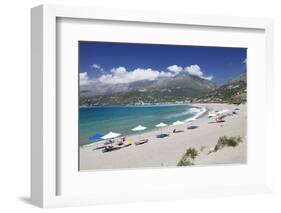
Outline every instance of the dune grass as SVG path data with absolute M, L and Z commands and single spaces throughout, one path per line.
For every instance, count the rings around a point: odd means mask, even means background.
M 239 135 L 239 137 L 231 137 L 223 136 L 219 138 L 217 143 L 214 149 L 214 151 L 217 151 L 225 147 L 235 147 L 239 145 L 241 142 L 242 144 L 242 139 Z
M 185 153 L 182 157 L 180 161 L 178 162 L 177 166 L 189 166 L 194 165 L 193 160 L 198 156 L 199 152 L 194 148 L 188 148 Z

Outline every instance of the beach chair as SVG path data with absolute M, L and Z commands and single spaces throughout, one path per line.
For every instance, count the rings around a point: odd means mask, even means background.
M 124 143 L 126 142 L 126 136 L 122 136 L 117 143 L 117 145 L 121 146 L 125 144 Z
M 136 142 L 135 141 L 135 145 L 140 145 L 148 142 L 150 140 L 146 139 L 142 139 L 140 140 Z
M 226 121 L 222 118 L 224 118 L 227 116 L 225 116 L 222 116 L 218 117 L 215 119 L 216 123 L 222 123 Z
M 128 146 L 133 145 L 134 142 L 131 140 L 127 140 L 127 145 L 130 145 Z
M 117 145 L 120 146 L 124 144 L 125 143 L 121 140 L 117 142 Z
M 104 149 L 103 147 L 102 152 L 107 152 L 111 151 L 115 149 L 112 145 L 107 145 L 109 146 L 104 146 Z

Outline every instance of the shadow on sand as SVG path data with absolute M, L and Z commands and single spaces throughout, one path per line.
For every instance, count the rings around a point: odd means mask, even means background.
M 175 130 L 177 131 L 173 131 L 173 133 L 180 133 L 185 131 L 183 130 Z
M 169 134 L 161 134 L 156 136 L 158 138 L 164 138 L 169 136 Z
M 224 123 L 225 121 L 226 120 L 222 120 L 220 121 L 216 121 L 218 122 L 214 121 L 208 122 L 208 124 L 213 124 L 220 123 Z

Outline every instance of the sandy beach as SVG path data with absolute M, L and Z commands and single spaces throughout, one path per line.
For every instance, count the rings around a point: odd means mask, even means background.
M 198 106 L 206 108 L 207 112 L 199 118 L 191 122 L 176 126 L 171 126 L 163 128 L 163 133 L 169 133 L 169 136 L 164 138 L 157 138 L 156 135 L 160 134 L 160 130 L 153 131 L 137 135 L 127 136 L 127 140 L 136 141 L 140 138 L 144 139 L 149 139 L 149 142 L 138 146 L 134 145 L 103 153 L 99 147 L 103 144 L 99 142 L 80 147 L 80 170 L 114 169 L 125 168 L 163 167 L 175 167 L 187 149 L 191 147 L 198 150 L 199 154 L 194 161 L 195 165 L 233 164 L 239 164 L 246 163 L 247 155 L 246 131 L 247 121 L 247 105 L 243 104 L 239 105 L 239 110 L 237 115 L 227 116 L 224 123 L 216 123 L 214 118 L 208 118 L 208 113 L 217 110 L 229 109 L 232 110 L 237 107 L 236 105 L 224 104 L 195 104 Z M 214 147 L 221 136 L 242 136 L 243 142 L 236 147 L 225 147 L 219 151 L 208 154 L 209 150 Z M 200 126 L 195 129 L 186 129 L 191 125 Z M 184 130 L 177 133 L 172 133 L 173 129 Z

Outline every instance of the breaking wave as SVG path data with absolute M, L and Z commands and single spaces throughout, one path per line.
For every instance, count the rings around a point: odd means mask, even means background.
M 183 112 L 179 113 L 177 113 L 169 115 L 166 116 L 167 119 L 175 118 L 180 117 L 187 115 L 196 115 L 196 114 L 201 112 L 201 109 L 199 108 L 191 108 Z
M 201 112 L 201 109 L 199 108 L 190 108 L 189 111 L 191 113 L 197 113 Z

